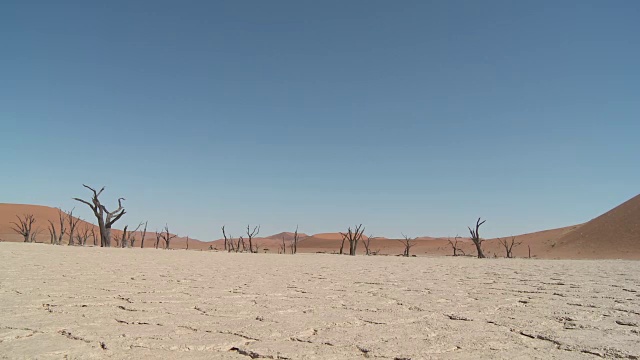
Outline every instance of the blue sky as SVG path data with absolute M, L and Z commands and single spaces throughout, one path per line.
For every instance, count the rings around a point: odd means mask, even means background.
M 247 223 L 261 224 L 265 235 L 296 228 L 307 233 L 345 230 L 348 225 L 364 223 L 368 232 L 380 236 L 463 235 L 479 215 L 487 219 L 483 235 L 496 237 L 582 223 L 639 193 L 640 178 L 640 2 L 627 1 L 60 1 L 3 1 L 0 5 L 0 202 L 38 204 L 78 209 L 86 219 L 91 213 L 70 198 L 88 195 L 81 183 L 107 187 L 103 200 L 112 207 L 119 196 L 127 197 L 128 213 L 118 225 L 150 220 L 150 230 L 168 223 L 173 231 L 204 240 L 219 238 L 221 224 L 237 235 Z

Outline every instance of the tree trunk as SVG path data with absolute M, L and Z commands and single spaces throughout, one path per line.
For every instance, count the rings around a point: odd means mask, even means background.
M 481 243 L 479 242 L 474 241 L 475 246 L 476 246 L 478 257 L 479 258 L 485 258 L 485 256 L 481 248 Z

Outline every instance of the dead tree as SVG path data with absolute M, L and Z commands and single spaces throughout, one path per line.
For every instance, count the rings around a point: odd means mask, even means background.
M 231 252 L 231 249 L 228 249 L 228 240 L 225 231 L 225 227 L 223 224 L 222 229 L 222 230 L 224 238 L 224 250 L 227 251 Z
M 247 225 L 246 232 L 248 238 L 249 246 L 249 252 L 252 253 L 257 253 L 257 243 L 256 245 L 256 249 L 254 249 L 253 244 L 253 238 L 257 235 L 259 234 L 260 229 L 260 225 L 256 226 L 251 232 L 250 229 L 250 225 Z
M 54 224 L 51 220 L 47 220 L 49 224 L 48 229 L 50 236 L 50 241 L 52 245 L 58 244 L 57 243 L 57 238 L 58 238 L 56 229 Z
M 91 235 L 91 236 L 93 239 L 93 245 L 96 246 L 97 246 L 97 237 L 95 233 L 95 229 L 92 225 L 91 227 L 91 231 L 90 229 Z
M 362 223 L 361 225 L 356 226 L 354 231 L 349 227 L 347 233 L 341 233 L 343 240 L 341 248 L 341 255 L 342 253 L 342 247 L 344 244 L 345 239 L 348 240 L 350 248 L 349 251 L 349 255 L 354 256 L 356 255 L 356 252 L 358 243 L 362 238 L 363 233 L 365 229 L 362 227 Z
M 286 254 L 287 245 L 286 244 L 285 237 L 283 234 L 282 239 L 282 244 L 280 245 L 278 250 L 278 254 Z M 293 249 L 290 250 L 293 252 Z
M 375 238 L 373 235 L 369 235 L 367 238 L 367 240 L 363 240 L 363 245 L 365 248 L 365 255 L 369 256 L 370 254 L 371 256 L 371 251 L 370 244 L 371 240 Z
M 291 247 L 291 252 L 292 254 L 296 254 L 297 252 L 297 247 L 299 239 L 298 229 L 298 225 L 297 224 L 293 237 L 292 243 L 290 247 Z
M 68 212 L 65 213 L 69 227 L 68 231 L 69 239 L 68 246 L 74 245 L 74 234 L 77 226 L 81 218 L 77 218 L 73 216 L 73 213 L 74 209 L 73 209 Z
M 242 252 L 244 252 L 246 251 L 246 247 L 244 239 L 241 235 L 238 240 L 238 242 L 236 246 L 235 252 L 239 252 L 240 248 L 241 245 L 242 247 Z
M 157 249 L 159 248 L 159 244 L 162 238 L 161 236 L 161 232 L 158 232 L 156 229 L 155 233 L 156 239 L 154 246 L 156 250 Z
M 531 258 L 531 249 L 529 244 L 528 247 L 528 258 Z
M 76 238 L 78 245 L 85 246 L 86 243 L 91 234 L 90 230 L 88 225 L 86 225 L 81 229 L 79 229 L 77 233 Z
M 505 250 L 507 259 L 508 258 L 513 258 L 513 248 L 521 244 L 521 242 L 517 242 L 515 241 L 516 237 L 512 236 L 510 240 L 499 238 L 498 239 L 499 243 L 502 245 Z
M 31 238 L 33 224 L 37 221 L 36 220 L 33 214 L 24 214 L 23 217 L 16 215 L 18 222 L 11 222 L 12 226 L 11 229 L 23 236 L 25 242 L 32 242 L 32 236 Z
M 148 221 L 145 221 L 144 226 L 144 228 L 141 237 L 141 248 L 144 248 L 144 241 L 146 236 L 147 228 Z M 133 246 L 135 244 L 132 244 L 132 248 Z
M 170 243 L 173 238 L 177 237 L 177 235 L 172 235 L 169 231 L 168 225 L 165 225 L 165 227 L 163 231 L 160 234 L 161 239 L 164 241 L 165 245 L 164 249 L 170 249 Z
M 187 236 L 186 239 L 186 250 L 190 249 L 189 248 L 189 236 Z
M 453 243 L 449 237 L 447 240 L 449 244 L 452 248 L 454 257 L 459 256 L 457 252 L 461 252 L 463 256 L 464 255 L 465 255 L 464 251 L 459 247 L 458 246 L 459 238 L 461 238 L 457 235 L 456 234 Z
M 99 192 L 88 186 L 83 184 L 84 187 L 92 191 L 93 195 L 91 201 L 91 203 L 82 199 L 74 198 L 74 200 L 81 202 L 89 206 L 92 210 L 97 220 L 100 231 L 101 243 L 101 247 L 111 247 L 111 231 L 112 225 L 126 213 L 122 205 L 123 198 L 118 198 L 118 207 L 115 211 L 109 212 L 105 206 L 100 203 L 99 196 L 105 189 L 103 186 Z
M 477 254 L 478 258 L 485 258 L 481 245 L 484 240 L 480 237 L 479 232 L 479 227 L 486 222 L 486 220 L 482 221 L 481 222 L 481 218 L 478 218 L 475 228 L 475 230 L 470 227 L 468 227 L 469 230 L 471 235 L 471 239 L 475 245 L 477 250 Z
M 37 242 L 37 237 L 41 234 L 43 230 L 39 227 L 37 228 L 31 232 L 30 237 L 30 242 Z
M 341 233 L 340 233 L 342 236 L 341 246 L 340 247 L 339 254 L 342 255 L 343 253 L 344 246 L 346 239 L 347 236 L 345 234 Z
M 138 224 L 138 226 L 132 231 L 127 231 L 128 226 L 125 226 L 121 242 L 121 247 L 125 248 L 126 247 L 134 247 L 135 245 L 136 238 L 136 234 L 140 228 L 144 223 L 142 222 Z
M 414 246 L 415 245 L 414 241 L 415 239 L 402 234 L 403 238 L 403 239 L 396 240 L 400 242 L 404 245 L 403 257 L 409 257 L 410 255 L 410 248 Z

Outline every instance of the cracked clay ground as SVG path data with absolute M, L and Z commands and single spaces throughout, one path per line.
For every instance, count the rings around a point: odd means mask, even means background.
M 612 358 L 635 359 L 640 357 L 640 261 L 563 261 L 451 258 L 354 257 L 316 254 L 285 255 L 216 253 L 193 251 L 82 248 L 36 244 L 0 243 L 0 358 L 76 359 L 105 358 L 121 359 L 170 358 L 209 359 L 347 359 L 370 358 L 393 359 L 585 359 Z

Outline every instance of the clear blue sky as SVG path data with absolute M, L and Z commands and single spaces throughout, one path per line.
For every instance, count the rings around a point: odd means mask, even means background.
M 262 225 L 264 235 L 296 228 L 307 233 L 344 230 L 348 226 L 363 222 L 368 232 L 387 237 L 462 234 L 480 216 L 487 219 L 483 236 L 515 234 L 585 222 L 640 192 L 640 1 L 625 1 L 15 1 L 0 2 L 0 202 L 39 204 L 79 209 L 86 218 L 89 210 L 70 198 L 89 195 L 80 184 L 107 185 L 103 200 L 112 207 L 119 195 L 127 198 L 128 213 L 118 225 L 149 219 L 151 230 L 168 222 L 173 231 L 206 240 L 220 237 L 219 227 L 224 224 L 237 236 L 247 223 Z

